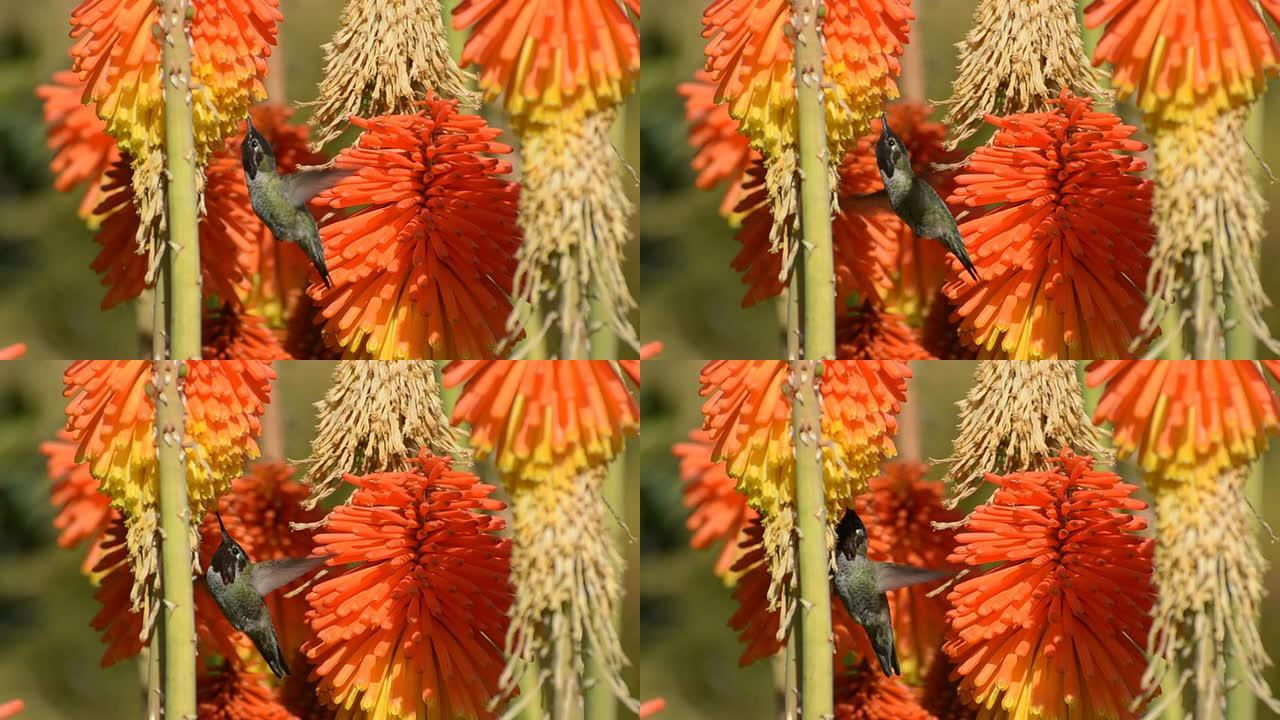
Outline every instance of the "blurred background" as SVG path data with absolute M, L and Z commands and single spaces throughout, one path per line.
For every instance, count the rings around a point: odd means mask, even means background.
M 691 79 L 704 62 L 701 16 L 707 2 L 650 4 L 641 20 L 643 69 L 639 99 L 644 111 L 641 120 L 642 196 L 641 248 L 643 297 L 641 319 L 645 339 L 664 341 L 668 358 L 769 358 L 781 356 L 784 336 L 780 328 L 781 312 L 777 301 L 760 302 L 748 309 L 740 306 L 746 287 L 730 262 L 739 250 L 734 231 L 718 213 L 724 186 L 705 193 L 695 188 L 683 101 L 674 86 Z M 949 98 L 956 73 L 956 46 L 971 27 L 977 0 L 912 0 L 916 17 L 910 43 L 923 49 L 925 97 L 935 103 Z M 1262 102 L 1267 123 L 1264 147 L 1257 148 L 1272 168 L 1280 167 L 1280 96 L 1274 78 Z M 1268 234 L 1263 250 L 1264 258 L 1280 250 L 1280 213 L 1273 211 L 1265 218 Z M 1272 300 L 1280 300 L 1280 265 L 1264 263 L 1261 272 L 1262 286 Z M 1263 182 L 1262 192 L 1273 209 L 1280 204 L 1280 184 Z M 1263 315 L 1274 335 L 1280 333 L 1280 309 L 1272 307 Z M 1121 103 L 1118 110 L 1128 123 L 1142 126 L 1131 104 Z M 989 138 L 989 132 L 976 135 L 961 146 L 968 149 Z M 1136 136 L 1149 144 L 1150 137 L 1142 130 Z M 934 112 L 934 120 L 941 120 L 945 112 Z
M 62 549 L 57 546 L 45 457 L 37 450 L 39 443 L 52 439 L 65 422 L 62 376 L 65 363 L 21 361 L 0 362 L 0 467 L 6 468 L 0 475 L 0 703 L 19 697 L 27 703 L 21 720 L 135 720 L 144 714 L 143 682 L 146 668 L 136 659 L 124 660 L 104 669 L 100 664 L 104 646 L 90 622 L 99 609 L 91 583 L 79 571 L 86 548 Z M 275 362 L 278 378 L 272 393 L 271 412 L 278 413 L 278 424 L 264 419 L 265 433 L 279 432 L 278 438 L 263 437 L 258 441 L 265 457 L 272 444 L 280 442 L 284 457 L 294 461 L 307 458 L 314 433 L 315 407 L 330 385 L 334 362 Z M 632 663 L 623 676 L 633 693 L 639 693 L 639 543 L 631 542 L 622 548 L 626 564 L 622 644 Z M 634 535 L 639 535 L 639 454 L 633 447 L 625 456 L 627 497 L 623 508 L 616 508 Z M 473 470 L 487 482 L 500 486 L 494 496 L 506 499 L 491 465 L 481 462 Z M 349 493 L 346 487 L 325 501 L 332 505 Z
M 38 3 L 0 2 L 0 156 L 0 347 L 17 342 L 27 343 L 29 358 L 139 358 L 137 303 L 123 303 L 105 312 L 99 308 L 106 291 L 89 265 L 99 250 L 92 233 L 75 215 L 83 193 L 53 191 L 41 106 L 34 89 L 58 71 L 70 69 L 70 15 L 80 0 L 52 0 Z M 279 0 L 284 19 L 276 52 L 283 60 L 287 101 L 291 104 L 315 99 L 323 68 L 323 46 L 337 29 L 346 0 Z M 634 95 L 624 111 L 626 146 L 619 149 L 632 166 L 639 168 L 639 106 Z M 632 294 L 639 297 L 639 244 L 633 240 L 627 252 L 625 272 Z M 501 111 L 487 106 L 483 112 L 492 124 L 509 129 Z M 332 154 L 352 141 L 355 133 L 348 133 L 325 148 Z M 624 185 L 636 201 L 640 189 L 625 175 Z M 310 109 L 298 108 L 293 120 L 300 122 L 310 117 Z M 500 141 L 519 146 L 509 131 Z M 633 216 L 633 239 L 638 232 L 638 218 Z M 443 0 L 444 5 L 455 6 L 459 0 Z M 634 357 L 634 352 L 622 350 L 622 357 Z
M 712 572 L 719 549 L 691 550 L 677 459 L 671 453 L 671 445 L 685 440 L 690 430 L 701 427 L 700 361 L 668 360 L 664 356 L 645 363 L 641 406 L 644 428 L 640 441 L 642 534 L 640 619 L 643 627 L 640 657 L 642 697 L 665 697 L 671 718 L 774 718 L 774 683 L 770 661 L 762 660 L 743 668 L 737 664 L 744 647 L 727 623 L 738 607 L 729 588 Z M 907 402 L 915 405 L 924 462 L 950 456 L 959 416 L 957 405 L 972 385 L 976 363 L 965 361 L 911 362 L 914 377 L 909 381 Z M 1261 551 L 1271 566 L 1266 578 L 1267 596 L 1263 602 L 1262 638 L 1269 657 L 1280 658 L 1280 625 L 1264 620 L 1280 616 L 1280 545 L 1261 536 Z M 1280 527 L 1280 489 L 1264 481 L 1264 503 L 1257 511 L 1272 528 Z M 1116 471 L 1140 488 L 1137 496 L 1151 502 L 1134 464 L 1124 461 Z M 1280 450 L 1274 442 L 1264 461 L 1264 478 L 1280 471 Z M 1266 675 L 1273 692 L 1280 692 L 1280 668 L 1272 666 Z M 934 464 L 925 478 L 939 481 L 946 468 Z M 971 501 L 985 500 L 990 493 L 982 490 Z

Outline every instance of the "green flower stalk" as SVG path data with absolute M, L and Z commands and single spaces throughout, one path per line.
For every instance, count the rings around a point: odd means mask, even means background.
M 163 645 L 164 717 L 175 720 L 196 720 L 196 643 L 190 537 L 188 532 L 190 517 L 183 447 L 185 412 L 179 384 L 186 371 L 184 363 L 171 361 L 157 361 L 153 373 L 156 402 L 155 418 L 158 459 L 161 526 L 161 571 L 164 602 L 161 611 Z

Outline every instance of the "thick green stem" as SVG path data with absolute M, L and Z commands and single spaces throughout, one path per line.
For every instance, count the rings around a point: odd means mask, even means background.
M 1180 680 L 1181 668 L 1176 662 L 1169 667 L 1161 684 L 1162 690 L 1160 702 L 1167 702 L 1161 714 L 1161 720 L 1185 720 L 1185 711 L 1183 706 Z
M 168 330 L 167 326 L 169 301 L 169 275 L 163 266 L 158 270 L 155 285 L 150 294 L 152 301 L 151 336 L 151 351 L 153 360 L 161 360 L 168 359 Z
M 822 366 L 820 361 L 793 361 L 791 365 L 791 384 L 795 392 L 792 408 L 792 423 L 796 470 L 796 518 L 798 553 L 799 601 L 792 632 L 799 637 L 800 661 L 800 708 L 803 720 L 827 720 L 833 715 L 833 657 L 831 605 L 829 583 L 829 550 L 827 546 L 828 522 L 824 499 L 821 454 L 821 414 L 816 387 Z
M 802 299 L 804 291 L 804 281 L 802 269 L 798 264 L 792 271 L 792 278 L 786 290 L 787 311 L 786 326 L 786 356 L 788 360 L 799 360 L 801 356 L 801 350 L 803 331 L 801 325 L 802 309 Z
M 156 386 L 156 408 L 155 413 L 159 477 L 159 505 L 161 524 L 161 562 L 163 602 L 160 612 L 163 629 L 164 698 L 165 718 L 172 720 L 196 720 L 196 651 L 191 554 L 189 533 L 190 517 L 183 451 L 184 408 L 180 393 L 180 374 L 185 374 L 184 363 L 160 360 L 153 365 L 153 379 Z
M 161 25 L 165 34 L 163 45 L 163 78 L 165 105 L 165 154 L 167 174 L 167 219 L 168 235 L 165 255 L 171 288 L 167 328 L 169 335 L 170 357 L 174 359 L 199 359 L 201 352 L 201 283 L 199 257 L 197 176 L 190 88 L 191 51 L 185 27 L 191 0 L 163 0 Z
M 816 0 L 792 0 L 794 26 L 796 31 L 794 63 L 796 71 L 799 167 L 800 173 L 801 262 L 803 266 L 805 291 L 803 301 L 804 357 L 810 359 L 834 358 L 835 353 L 835 282 L 831 222 L 831 196 L 826 121 L 821 89 L 823 78 L 823 49 L 819 38 L 818 17 L 820 3 Z

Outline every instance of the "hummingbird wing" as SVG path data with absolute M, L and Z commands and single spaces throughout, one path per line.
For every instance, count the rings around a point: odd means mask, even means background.
M 954 573 L 944 570 L 932 570 L 901 564 L 882 562 L 874 562 L 873 566 L 876 578 L 877 590 L 883 593 L 916 584 L 928 582 L 947 577 Z
M 347 177 L 355 174 L 356 170 L 348 168 L 323 168 L 300 170 L 290 175 L 284 177 L 285 192 L 291 203 L 298 208 L 305 208 L 308 202 L 321 192 L 336 184 Z
M 252 587 L 261 596 L 265 596 L 274 590 L 294 580 L 327 561 L 328 555 L 323 557 L 289 558 L 259 562 L 253 565 L 250 579 Z

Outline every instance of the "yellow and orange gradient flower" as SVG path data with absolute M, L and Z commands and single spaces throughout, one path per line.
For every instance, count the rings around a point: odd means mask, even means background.
M 784 388 L 791 371 L 786 361 L 711 361 L 701 371 L 703 427 L 717 447 L 712 458 L 725 463 L 728 474 L 736 479 L 752 506 L 769 516 L 793 502 L 795 473 L 790 412 L 791 400 Z M 869 361 L 825 361 L 819 387 L 823 410 L 821 437 L 830 444 L 823 452 L 827 512 L 834 514 L 866 488 L 866 480 L 877 473 L 881 459 L 896 453 L 892 438 L 897 429 L 896 416 L 906 398 L 906 379 L 912 374 L 904 362 Z
M 995 565 L 956 584 L 948 594 L 950 635 L 943 649 L 956 665 L 960 694 L 980 707 L 978 718 L 1034 717 L 1046 720 L 1085 717 L 1128 719 L 1139 717 L 1134 707 L 1143 705 L 1142 678 L 1147 662 L 1143 649 L 1151 623 L 1149 614 L 1155 598 L 1152 582 L 1153 540 L 1139 536 L 1147 522 L 1134 514 L 1147 506 L 1132 495 L 1136 488 L 1112 473 L 1093 469 L 1092 460 L 1064 449 L 1054 470 L 985 477 L 998 488 L 988 503 L 976 508 L 956 536 L 958 546 L 949 561 L 973 567 Z
M 54 187 L 60 192 L 67 192 L 77 185 L 86 184 L 86 190 L 78 211 L 80 217 L 93 223 L 94 210 L 103 198 L 103 187 L 107 172 L 121 157 L 116 141 L 106 131 L 106 124 L 97 114 L 95 106 L 91 103 L 86 105 L 82 99 L 85 87 L 76 73 L 69 71 L 61 71 L 54 74 L 50 83 L 37 87 L 36 94 L 43 102 L 43 112 L 48 145 L 54 154 L 50 167 L 55 176 Z
M 760 154 L 751 148 L 749 139 L 739 131 L 739 124 L 729 113 L 727 105 L 715 101 L 716 88 L 706 70 L 699 70 L 692 81 L 679 84 L 676 91 L 685 98 L 685 114 L 689 129 L 689 144 L 695 151 L 691 166 L 697 174 L 695 185 L 702 190 L 708 190 L 727 179 L 728 186 L 720 206 L 720 213 L 735 222 L 738 206 L 745 194 L 744 186 L 749 166 L 762 159 Z
M 1139 175 L 1146 167 L 1145 160 L 1130 154 L 1146 148 L 1131 136 L 1137 131 L 1112 113 L 1095 111 L 1091 99 L 1075 97 L 1064 89 L 1052 111 L 986 118 L 997 130 L 991 142 L 970 155 L 949 202 L 970 212 L 959 228 L 981 279 L 978 283 L 960 276 L 944 287 L 960 323 L 960 337 L 979 349 L 981 357 L 1018 359 L 1059 359 L 1132 356 L 1134 344 L 1141 344 L 1141 318 L 1146 306 L 1146 284 L 1154 233 L 1151 221 L 1153 184 Z
M 1266 78 L 1280 73 L 1280 44 L 1270 31 L 1264 13 L 1274 22 L 1280 22 L 1280 3 L 1275 0 L 1173 0 L 1095 0 L 1085 8 L 1085 25 L 1092 28 L 1106 24 L 1092 58 L 1097 66 L 1107 61 L 1113 65 L 1111 83 L 1121 96 L 1134 96 L 1137 106 L 1155 122 L 1204 121 L 1232 108 L 1244 107 L 1264 91 Z
M 501 95 L 517 129 L 527 122 L 548 125 L 574 125 L 585 115 L 614 107 L 630 94 L 640 68 L 639 33 L 629 13 L 639 15 L 640 0 L 463 0 L 454 11 L 453 27 L 472 29 L 461 57 L 462 66 L 480 65 L 479 84 L 490 102 Z
M 139 160 L 164 144 L 165 125 L 161 59 L 161 36 L 154 32 L 161 19 L 160 5 L 153 0 L 83 0 L 71 14 L 73 46 L 70 52 L 74 70 L 85 85 L 83 101 L 96 104 L 97 112 L 125 153 Z M 277 26 L 282 19 L 277 0 L 193 0 L 189 25 L 191 44 L 191 106 L 193 114 L 196 160 L 200 165 L 217 150 L 246 115 L 251 104 L 265 98 L 266 60 L 276 42 Z
M 351 119 L 363 132 L 355 145 L 339 153 L 337 167 L 358 172 L 317 196 L 312 206 L 332 210 L 361 209 L 322 227 L 321 236 L 334 285 L 330 290 L 314 283 L 308 291 L 322 308 L 326 332 L 348 357 L 379 359 L 494 357 L 504 336 L 520 239 L 516 221 L 518 186 L 500 177 L 512 171 L 510 163 L 495 156 L 509 153 L 511 148 L 496 141 L 501 132 L 478 116 L 459 113 L 457 103 L 430 96 L 417 114 Z
M 607 464 L 622 451 L 626 437 L 638 434 L 640 421 L 638 404 L 626 381 L 639 386 L 639 362 L 629 360 L 616 365 L 608 361 L 457 361 L 444 368 L 444 387 L 464 386 L 451 415 L 452 423 L 470 423 L 470 444 L 479 459 L 491 455 L 506 485 L 512 491 L 545 483 L 560 488 L 572 483 L 582 471 Z
M 1119 454 L 1134 454 L 1139 465 L 1152 480 L 1214 484 L 1225 470 L 1242 467 L 1256 460 L 1268 446 L 1270 435 L 1280 432 L 1280 400 L 1254 361 L 1097 361 L 1089 366 L 1086 381 L 1090 387 L 1105 386 L 1093 418 L 1095 423 L 1111 422 L 1113 429 L 1113 442 Z
M 38 449 L 47 459 L 47 474 L 51 481 L 51 502 L 59 510 L 54 519 L 54 527 L 60 531 L 56 541 L 62 549 L 68 549 L 88 540 L 89 548 L 81 569 L 88 574 L 102 557 L 101 542 L 108 528 L 117 514 L 111 507 L 110 497 L 100 491 L 98 480 L 93 477 L 87 465 L 76 460 L 76 447 L 68 431 L 60 430 L 55 440 L 42 442 Z
M 685 525 L 691 533 L 690 546 L 696 549 L 704 549 L 718 543 L 724 544 L 717 556 L 714 572 L 724 578 L 741 554 L 740 544 L 751 521 L 758 517 L 758 513 L 748 505 L 746 496 L 737 490 L 735 481 L 725 470 L 723 464 L 711 459 L 714 448 L 710 435 L 702 429 L 690 431 L 688 441 L 674 444 L 671 451 L 679 459 L 681 480 L 683 484 L 683 503 L 690 511 Z
M 453 470 L 449 460 L 422 452 L 412 471 L 345 477 L 356 489 L 348 502 L 332 511 L 315 537 L 317 553 L 332 555 L 330 566 L 354 565 L 336 577 L 318 582 L 307 595 L 307 619 L 315 636 L 303 648 L 313 665 L 320 695 L 338 708 L 340 715 L 374 719 L 491 718 L 487 703 L 498 692 L 498 678 L 504 664 L 501 643 L 506 632 L 511 590 L 509 584 L 510 540 L 499 536 L 505 522 L 496 513 L 506 506 L 491 496 L 495 487 L 481 483 L 475 475 Z

